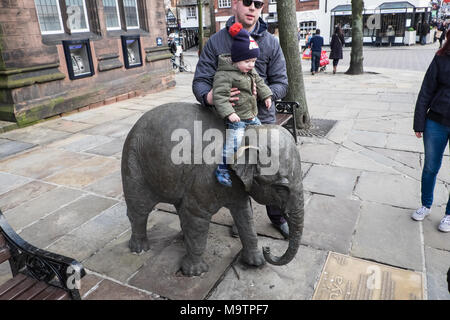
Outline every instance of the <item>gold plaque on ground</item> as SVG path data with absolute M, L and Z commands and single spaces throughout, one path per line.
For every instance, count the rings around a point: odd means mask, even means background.
M 330 251 L 318 285 L 313 296 L 313 300 L 419 300 L 423 299 L 423 285 L 421 273 L 405 270 L 336 253 Z

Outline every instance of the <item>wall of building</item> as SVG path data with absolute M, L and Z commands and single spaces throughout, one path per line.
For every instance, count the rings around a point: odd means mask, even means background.
M 92 0 L 98 19 L 89 33 L 65 34 L 46 36 L 41 33 L 34 0 L 10 0 L 0 2 L 0 119 L 25 124 L 77 109 L 97 106 L 120 99 L 151 91 L 158 91 L 175 85 L 174 76 L 170 63 L 170 54 L 167 43 L 164 3 L 159 0 L 143 0 L 142 15 L 147 24 L 138 30 L 118 31 L 107 31 L 104 16 L 102 1 Z M 70 81 L 63 47 L 62 40 L 75 40 L 89 38 L 94 72 L 93 76 Z M 126 70 L 122 49 L 121 34 L 140 34 L 142 66 Z M 163 46 L 157 46 L 156 37 L 162 37 Z

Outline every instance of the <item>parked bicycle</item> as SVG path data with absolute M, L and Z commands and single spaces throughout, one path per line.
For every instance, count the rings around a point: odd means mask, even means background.
M 191 66 L 189 64 L 185 62 L 182 55 L 179 56 L 173 55 L 171 59 L 173 69 L 174 69 L 181 72 L 191 72 L 192 70 Z

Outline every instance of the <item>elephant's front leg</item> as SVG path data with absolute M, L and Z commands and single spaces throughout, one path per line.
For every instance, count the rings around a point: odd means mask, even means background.
M 253 212 L 251 205 L 250 198 L 242 201 L 236 201 L 233 205 L 229 206 L 230 212 L 233 217 L 234 221 L 239 233 L 243 248 L 241 258 L 245 263 L 250 265 L 259 266 L 265 264 L 265 260 L 262 254 L 261 250 L 258 250 L 258 244 L 256 230 L 254 225 Z
M 196 276 L 208 271 L 208 266 L 204 261 L 202 257 L 206 247 L 208 233 L 211 215 L 203 212 L 200 217 L 199 212 L 193 212 L 199 208 L 189 208 L 185 206 L 180 207 L 182 208 L 178 208 L 178 212 L 184 237 L 184 241 L 187 253 L 183 259 L 181 265 L 182 273 L 187 276 Z

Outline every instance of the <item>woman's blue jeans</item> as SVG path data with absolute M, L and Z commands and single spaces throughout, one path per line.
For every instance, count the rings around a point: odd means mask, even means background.
M 444 152 L 450 138 L 450 127 L 438 123 L 427 118 L 423 137 L 425 156 L 424 167 L 423 167 L 421 183 L 421 191 L 422 195 L 421 197 L 422 205 L 430 209 L 433 202 L 433 194 L 437 175 L 441 166 Z M 450 196 L 446 208 L 446 214 L 450 214 Z
M 260 120 L 256 117 L 250 120 L 242 120 L 238 122 L 231 122 L 227 120 L 226 125 L 227 128 L 226 133 L 226 140 L 223 149 L 223 164 L 219 165 L 219 169 L 227 169 L 226 163 L 231 163 L 231 160 L 241 143 L 245 133 L 245 128 L 250 125 L 261 125 Z

